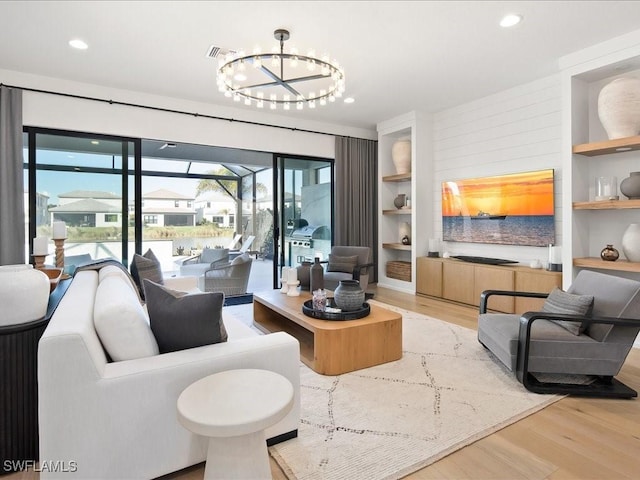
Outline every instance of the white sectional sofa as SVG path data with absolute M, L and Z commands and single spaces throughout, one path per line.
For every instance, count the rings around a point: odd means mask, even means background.
M 225 326 L 229 337 L 227 342 L 124 361 L 110 362 L 94 327 L 94 302 L 99 285 L 99 273 L 93 270 L 77 272 L 38 344 L 39 433 L 41 480 L 52 478 L 148 479 L 160 476 L 204 461 L 207 453 L 207 439 L 193 434 L 179 424 L 176 412 L 176 401 L 181 392 L 194 381 L 220 371 L 241 368 L 256 368 L 274 371 L 288 378 L 295 387 L 295 407 L 283 420 L 266 431 L 267 438 L 287 439 L 296 435 L 299 421 L 300 390 L 299 381 L 299 345 L 297 340 L 285 333 L 259 335 L 246 325 L 223 315 Z M 166 279 L 168 288 L 191 290 L 196 278 Z M 113 302 L 132 301 L 128 298 L 114 298 Z

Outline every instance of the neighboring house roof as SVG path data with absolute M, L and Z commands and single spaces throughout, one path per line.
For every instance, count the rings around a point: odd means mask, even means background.
M 146 207 L 142 208 L 142 213 L 145 214 L 190 214 L 195 215 L 195 209 L 182 208 L 160 207 L 156 207 L 150 206 L 152 207 Z
M 154 191 L 143 194 L 143 199 L 160 199 L 183 200 L 194 200 L 194 197 L 187 196 L 165 189 L 160 189 Z
M 91 198 L 69 203 L 50 208 L 49 212 L 62 213 L 121 213 L 121 209 L 119 207 L 107 204 Z
M 61 194 L 58 194 L 58 198 L 72 198 L 103 199 L 121 199 L 121 196 L 110 192 L 99 191 L 77 190 Z

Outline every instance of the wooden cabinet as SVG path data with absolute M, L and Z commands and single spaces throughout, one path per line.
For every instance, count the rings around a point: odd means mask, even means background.
M 515 287 L 515 271 L 509 268 L 493 267 L 481 265 L 474 265 L 474 289 L 473 294 L 474 300 L 473 305 L 479 305 L 481 293 L 486 290 L 517 290 Z M 489 298 L 488 308 L 494 310 L 505 312 L 514 312 L 514 301 L 513 297 L 496 297 Z
M 443 295 L 445 299 L 462 303 L 470 304 L 474 304 L 474 266 L 470 264 L 459 263 L 455 262 L 444 262 L 442 267 L 443 271 L 443 283 L 442 287 Z M 455 278 L 455 282 L 450 280 Z
M 443 273 L 443 263 L 437 259 L 433 259 L 425 257 L 417 257 L 417 263 L 416 293 L 437 297 L 442 297 L 443 295 L 442 283 Z
M 490 290 L 522 291 L 548 293 L 555 287 L 561 287 L 562 280 L 560 272 L 553 272 L 525 267 L 504 265 L 496 266 L 463 262 L 458 260 L 426 257 L 418 257 L 417 262 L 417 293 L 440 298 L 455 302 L 478 306 L 480 302 L 480 296 L 483 291 Z M 508 313 L 519 313 L 538 309 L 543 304 L 543 300 L 495 296 L 489 299 L 488 309 Z

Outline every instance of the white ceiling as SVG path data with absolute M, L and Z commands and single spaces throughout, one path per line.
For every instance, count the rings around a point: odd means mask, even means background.
M 252 50 L 257 43 L 268 49 L 274 45 L 273 30 L 286 27 L 292 34 L 286 45 L 329 53 L 345 68 L 348 95 L 357 99 L 352 105 L 337 103 L 313 110 L 286 112 L 289 116 L 367 128 L 381 121 L 412 110 L 436 112 L 558 72 L 557 58 L 640 28 L 640 1 L 361 1 L 309 2 L 117 1 L 112 2 L 4 1 L 0 3 L 0 68 L 232 107 L 237 105 L 217 92 L 215 81 L 216 61 L 204 56 L 211 44 L 226 48 Z M 498 27 L 499 19 L 508 12 L 522 13 L 525 21 L 510 30 Z M 87 51 L 72 50 L 66 42 L 78 36 L 91 45 Z

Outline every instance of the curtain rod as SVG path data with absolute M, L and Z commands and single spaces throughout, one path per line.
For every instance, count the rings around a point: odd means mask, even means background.
M 234 122 L 251 125 L 258 126 L 282 129 L 301 132 L 362 140 L 371 140 L 369 139 L 342 135 L 331 133 L 278 125 L 231 118 L 172 109 L 119 101 L 110 99 L 106 99 L 66 93 L 11 85 L 0 82 L 0 87 L 20 89 L 24 91 L 54 95 L 77 99 L 94 101 L 108 104 L 146 109 L 168 113 L 172 113 L 223 121 Z

